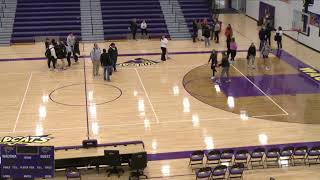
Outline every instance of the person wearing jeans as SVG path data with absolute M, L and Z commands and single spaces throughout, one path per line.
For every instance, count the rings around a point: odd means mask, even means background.
M 210 36 L 210 30 L 208 26 L 205 26 L 203 32 L 205 33 L 203 33 L 205 45 L 205 47 L 210 47 L 210 38 L 209 40 Z
M 99 61 L 101 56 L 101 51 L 97 44 L 95 42 L 94 47 L 91 52 L 90 55 L 93 66 L 93 76 L 98 76 L 99 74 L 99 65 L 100 67 L 99 63 L 100 65 Z
M 230 63 L 229 63 L 227 54 L 224 51 L 222 54 L 222 60 L 220 64 L 218 65 L 222 67 L 222 69 L 220 77 L 220 81 L 217 81 L 218 83 L 221 82 L 224 75 L 225 74 L 226 74 L 227 80 L 226 82 L 231 82 L 231 80 L 229 78 L 229 71 Z
M 112 72 L 113 64 L 112 60 L 111 60 L 109 55 L 106 50 L 107 49 L 103 49 L 103 53 L 102 53 L 100 58 L 101 66 L 105 67 L 104 68 L 104 80 L 110 81 L 110 76 Z

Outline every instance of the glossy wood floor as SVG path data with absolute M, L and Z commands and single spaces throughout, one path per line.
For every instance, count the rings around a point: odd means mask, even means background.
M 91 74 L 91 61 L 86 61 L 87 72 L 84 76 L 83 61 L 65 71 L 57 72 L 48 71 L 46 61 L 23 61 L 1 62 L 0 71 L 0 91 L 1 111 L 0 122 L 0 136 L 36 135 L 49 134 L 53 137 L 46 145 L 64 146 L 69 145 L 80 145 L 82 140 L 87 138 L 86 110 L 84 106 L 84 78 L 85 76 L 88 84 L 89 116 L 89 133 L 91 138 L 96 138 L 101 143 L 137 140 L 143 140 L 149 153 L 153 153 L 242 146 L 310 141 L 320 140 L 320 124 L 304 124 L 269 121 L 262 118 L 250 118 L 246 121 L 241 120 L 240 116 L 205 104 L 194 98 L 185 91 L 182 82 L 183 77 L 193 68 L 207 63 L 209 54 L 185 54 L 183 55 L 170 55 L 171 59 L 166 62 L 147 67 L 127 68 L 120 68 L 112 77 L 112 82 L 105 83 L 101 76 L 93 78 Z M 258 43 L 256 22 L 242 15 L 227 15 L 220 18 L 226 24 L 231 23 L 235 30 L 235 34 L 239 49 L 247 49 L 251 42 Z M 0 48 L 0 59 L 44 57 L 44 49 L 43 44 L 34 44 L 30 45 L 17 45 L 5 48 Z M 140 40 L 132 41 L 116 42 L 120 54 L 137 53 L 159 53 L 159 41 Z M 298 58 L 320 70 L 319 53 L 313 51 L 284 37 L 284 49 Z M 172 165 L 172 171 L 168 172 L 161 170 L 162 166 L 171 162 L 155 162 L 155 166 L 150 166 L 150 176 L 165 175 L 174 175 L 186 173 L 182 169 L 187 168 L 187 163 L 181 160 L 174 163 L 178 165 Z M 203 42 L 193 43 L 189 41 L 169 41 L 169 52 L 195 51 L 212 50 L 204 47 Z M 219 45 L 214 43 L 213 47 L 218 50 L 226 49 L 223 36 Z M 82 55 L 88 55 L 93 44 L 84 44 Z M 135 57 L 120 57 L 118 62 L 124 62 Z M 152 60 L 159 60 L 160 56 L 143 56 Z M 54 100 L 65 105 L 52 102 L 49 98 L 51 91 Z M 319 168 L 306 170 L 306 175 L 310 175 L 309 171 L 317 172 Z M 261 176 L 268 177 L 270 172 L 261 172 Z M 173 179 L 194 179 L 189 177 L 177 177 Z M 94 104 L 114 100 L 114 101 L 100 105 Z M 109 42 L 100 45 L 100 47 L 107 47 Z M 275 175 L 280 172 L 285 170 L 274 170 Z M 289 172 L 285 178 L 291 176 Z M 121 94 L 120 98 L 116 98 Z

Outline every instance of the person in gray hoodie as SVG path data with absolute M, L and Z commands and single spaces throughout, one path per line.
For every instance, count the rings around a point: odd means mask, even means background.
M 97 44 L 95 43 L 93 48 L 90 54 L 91 60 L 92 60 L 93 68 L 93 76 L 98 76 L 99 74 L 100 61 L 101 51 Z

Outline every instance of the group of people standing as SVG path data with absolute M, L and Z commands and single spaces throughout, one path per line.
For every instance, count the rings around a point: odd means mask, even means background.
M 112 73 L 117 71 L 116 67 L 117 63 L 118 54 L 118 50 L 115 44 L 116 43 L 111 43 L 108 49 L 108 51 L 105 49 L 101 50 L 98 45 L 98 44 L 95 43 L 93 48 L 90 53 L 91 60 L 92 62 L 93 68 L 92 73 L 93 71 L 93 77 L 99 76 L 100 66 L 100 64 L 103 68 L 104 79 L 105 81 L 109 81 L 111 80 L 110 77 L 112 74 Z
M 219 34 L 221 30 L 221 22 L 216 19 L 214 20 L 212 24 L 209 25 L 208 22 L 207 18 L 202 19 L 204 20 L 199 19 L 198 21 L 194 19 L 192 24 L 193 34 L 192 33 L 193 42 L 196 42 L 196 40 L 205 42 L 205 47 L 209 47 L 211 45 L 209 41 L 215 39 L 213 40 L 217 43 L 219 43 Z
M 216 80 L 219 82 L 225 74 L 227 78 L 227 82 L 230 82 L 229 75 L 229 70 L 230 64 L 234 63 L 237 50 L 237 44 L 234 37 L 232 28 L 229 23 L 225 31 L 227 50 L 226 52 L 222 52 L 222 59 L 220 64 L 218 64 L 217 55 L 218 54 L 214 49 L 212 52 L 209 59 L 208 63 L 212 62 L 211 63 L 212 75 L 211 79 L 215 79 L 215 73 L 217 72 L 216 67 L 222 67 L 220 78 L 220 80 Z M 264 25 L 259 32 L 260 46 L 259 44 L 260 55 L 263 59 L 263 62 L 265 70 L 270 70 L 270 62 L 268 61 L 269 55 L 271 52 L 271 31 Z M 255 44 L 251 43 L 250 47 L 248 48 L 247 55 L 247 67 L 250 68 L 255 69 L 255 61 L 257 50 Z M 275 34 L 274 39 L 277 43 L 277 48 L 280 52 L 282 48 L 282 38 L 283 32 L 281 27 L 279 26 Z M 229 61 L 229 56 L 231 57 Z
M 67 37 L 67 42 L 62 41 L 58 41 L 58 42 L 54 39 L 46 39 L 45 45 L 46 49 L 45 54 L 48 60 L 48 68 L 52 71 L 56 71 L 57 60 L 61 60 L 61 71 L 71 67 L 71 58 L 72 56 L 75 62 L 74 64 L 78 64 L 78 61 L 80 54 L 79 42 L 72 32 Z M 92 72 L 94 77 L 99 75 L 100 66 L 104 67 L 104 80 L 110 81 L 110 77 L 113 71 L 117 71 L 116 67 L 118 54 L 118 50 L 115 43 L 111 43 L 107 50 L 105 49 L 101 50 L 96 43 L 95 43 L 93 48 L 90 53 L 90 57 L 92 62 L 93 68 Z M 68 63 L 66 67 L 64 60 L 66 58 Z
M 61 41 L 56 41 L 55 39 L 51 39 L 47 38 L 45 44 L 45 49 L 46 47 L 45 54 L 46 58 L 47 56 L 48 62 L 48 68 L 53 71 L 56 71 L 56 68 L 57 60 L 61 60 L 62 64 L 61 66 L 61 70 L 65 70 L 67 67 L 71 67 L 71 56 L 73 56 L 76 65 L 78 63 L 78 59 L 80 55 L 79 41 L 77 39 L 74 35 L 73 33 L 70 33 L 67 38 L 67 42 Z M 64 61 L 65 57 L 67 59 L 68 65 L 66 66 Z M 52 63 L 52 68 L 51 66 Z

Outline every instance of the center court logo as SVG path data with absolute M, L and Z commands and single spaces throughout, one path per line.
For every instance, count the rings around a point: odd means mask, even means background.
M 44 135 L 42 136 L 18 136 L 14 137 L 8 136 L 0 137 L 0 144 L 12 145 L 21 144 L 42 144 L 47 142 L 54 138 L 48 135 Z
M 117 64 L 118 66 L 123 67 L 131 67 L 129 66 L 133 67 L 148 66 L 153 65 L 159 63 L 159 62 L 147 59 L 141 58 L 135 58 L 137 59 L 126 61 L 127 62 Z

